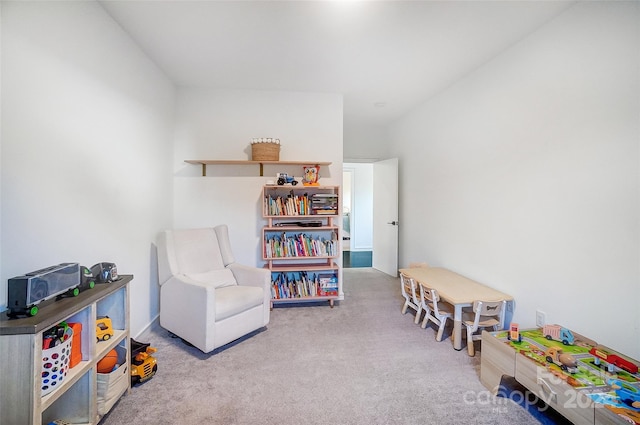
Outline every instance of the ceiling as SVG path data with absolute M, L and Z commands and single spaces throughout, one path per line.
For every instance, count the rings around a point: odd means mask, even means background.
M 345 119 L 385 124 L 399 117 L 491 59 L 558 15 L 575 1 L 266 1 L 102 0 L 101 5 L 177 86 L 229 89 L 273 90 L 338 93 L 343 94 Z

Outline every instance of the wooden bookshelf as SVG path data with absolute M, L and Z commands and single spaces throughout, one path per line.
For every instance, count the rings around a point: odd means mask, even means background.
M 334 222 L 340 215 L 340 193 L 339 186 L 320 186 L 264 185 L 263 190 L 263 218 L 267 221 L 262 230 L 262 259 L 272 275 L 272 304 L 328 301 L 331 307 L 342 297 L 342 284 L 340 280 L 340 265 L 336 260 L 341 258 L 340 227 Z
M 202 169 L 202 176 L 206 176 L 207 165 L 238 165 L 242 166 L 247 165 L 259 165 L 259 175 L 264 176 L 264 165 L 317 165 L 326 166 L 331 165 L 331 162 L 303 161 L 270 161 L 262 160 L 264 161 L 242 160 L 185 160 L 186 163 L 197 165 L 201 165 Z

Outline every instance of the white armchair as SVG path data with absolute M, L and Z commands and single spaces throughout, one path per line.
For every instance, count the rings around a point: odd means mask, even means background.
M 269 321 L 271 297 L 270 288 L 270 275 L 269 270 L 237 264 L 232 254 L 226 224 L 213 228 L 170 230 L 160 233 L 157 240 L 158 270 L 160 289 L 160 325 L 164 328 L 206 353 L 267 325 Z

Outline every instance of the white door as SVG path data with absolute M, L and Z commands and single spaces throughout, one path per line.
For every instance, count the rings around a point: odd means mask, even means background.
M 398 158 L 393 158 L 373 163 L 373 244 L 372 267 L 394 277 L 398 276 Z

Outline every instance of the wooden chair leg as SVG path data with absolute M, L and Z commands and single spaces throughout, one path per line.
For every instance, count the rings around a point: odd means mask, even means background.
M 436 341 L 440 342 L 442 339 L 443 334 L 446 322 L 446 318 L 442 319 L 441 318 L 439 328 L 436 337 Z
M 474 343 L 472 335 L 470 328 L 467 328 L 467 341 L 468 355 L 472 357 L 475 355 Z
M 420 322 L 421 314 L 422 310 L 421 306 L 417 311 L 415 316 L 414 323 L 417 324 Z

